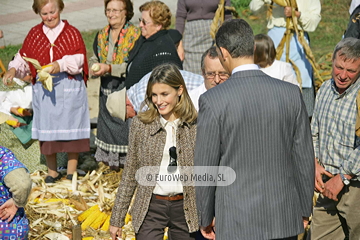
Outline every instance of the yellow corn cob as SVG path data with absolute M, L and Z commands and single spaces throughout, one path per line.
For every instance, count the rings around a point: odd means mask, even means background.
M 125 219 L 125 225 L 129 223 L 128 222 L 132 220 L 132 218 L 130 214 L 128 213 L 127 212 Z
M 102 231 L 106 231 L 107 232 L 109 230 L 110 222 L 111 215 L 108 215 L 106 219 L 101 228 Z
M 18 108 L 17 110 L 20 114 L 24 114 L 23 113 L 25 109 L 23 108 Z
M 90 216 L 93 211 L 98 210 L 99 210 L 99 206 L 97 205 L 95 205 L 91 207 L 85 211 L 81 213 L 78 217 L 78 221 L 81 222 L 85 220 L 86 218 Z
M 165 228 L 163 240 L 168 240 L 168 228 L 169 227 Z
M 47 200 L 46 199 L 45 203 L 54 202 L 63 202 L 65 204 L 69 204 L 69 199 L 58 199 L 52 198 Z
M 48 67 L 53 66 L 51 64 L 49 65 L 45 65 L 40 68 L 44 69 Z
M 109 214 L 107 214 L 103 212 L 101 212 L 99 216 L 98 214 L 97 220 L 96 218 L 94 222 L 90 224 L 90 228 L 91 227 L 96 230 L 100 228 L 100 226 L 102 226 L 106 219 L 108 215 Z
M 98 209 L 96 209 L 96 210 L 92 212 L 90 216 L 87 217 L 81 225 L 81 229 L 84 231 L 85 230 L 95 221 L 96 221 L 101 213 L 102 212 Z
M 19 127 L 20 125 L 21 124 L 17 121 L 13 120 L 7 120 L 6 123 L 11 126 L 14 127 Z
M 82 240 L 93 240 L 95 238 L 93 237 L 86 237 L 82 238 Z

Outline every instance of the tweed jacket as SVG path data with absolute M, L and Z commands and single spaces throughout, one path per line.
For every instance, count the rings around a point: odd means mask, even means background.
M 128 210 L 131 200 L 136 189 L 137 189 L 133 205 L 130 211 L 132 218 L 132 223 L 136 233 L 138 232 L 147 214 L 150 202 L 155 185 L 151 186 L 146 186 L 137 182 L 135 178 L 136 171 L 140 168 L 146 166 L 152 166 L 159 167 L 161 162 L 166 139 L 166 132 L 158 118 L 150 124 L 145 124 L 136 117 L 133 120 L 130 130 L 129 145 L 126 164 L 122 175 L 122 179 L 119 186 L 114 205 L 110 222 L 111 226 L 122 227 L 124 223 L 125 216 Z M 196 124 L 181 123 L 176 132 L 176 146 L 179 166 L 193 166 L 194 153 L 196 133 Z M 198 220 L 195 195 L 195 187 L 188 184 L 183 184 L 184 204 L 184 208 L 185 218 L 190 232 L 194 232 L 198 230 Z M 182 173 L 180 168 L 180 174 Z

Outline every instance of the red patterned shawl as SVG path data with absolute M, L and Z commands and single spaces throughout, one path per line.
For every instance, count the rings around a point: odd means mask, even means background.
M 72 26 L 65 20 L 63 20 L 65 25 L 62 31 L 58 37 L 55 41 L 53 46 L 53 61 L 60 60 L 64 55 L 84 54 L 83 78 L 86 84 L 88 77 L 88 66 L 86 54 L 86 48 L 84 42 L 80 33 L 76 28 Z M 50 63 L 50 50 L 51 44 L 46 36 L 43 31 L 43 23 L 40 23 L 31 29 L 28 34 L 20 51 L 21 56 L 25 56 L 31 58 L 37 59 L 42 67 L 44 65 Z M 32 83 L 35 84 L 36 80 L 36 69 L 29 63 L 31 73 L 33 77 Z M 69 74 L 70 79 L 75 78 Z

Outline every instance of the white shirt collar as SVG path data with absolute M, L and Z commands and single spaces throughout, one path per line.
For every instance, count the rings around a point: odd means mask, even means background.
M 241 65 L 233 69 L 232 74 L 233 74 L 240 71 L 251 70 L 259 70 L 259 69 L 258 65 L 254 64 L 243 64 L 245 65 Z
M 56 27 L 52 28 L 52 29 L 48 27 L 44 24 L 43 27 L 43 31 L 45 34 L 45 36 L 46 34 L 47 36 L 50 31 L 56 33 L 54 34 L 58 34 L 63 28 L 65 24 L 62 20 L 60 20 L 58 25 Z
M 164 119 L 160 114 L 160 122 L 165 129 L 166 125 L 170 124 L 174 126 L 178 126 L 180 122 L 180 119 L 178 118 L 175 120 L 171 122 L 166 120 L 167 119 Z

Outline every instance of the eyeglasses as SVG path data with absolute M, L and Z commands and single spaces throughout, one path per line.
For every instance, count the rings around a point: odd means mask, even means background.
M 221 80 L 226 80 L 230 77 L 229 74 L 222 72 L 218 73 L 212 72 L 208 72 L 204 74 L 206 75 L 205 76 L 206 78 L 211 80 L 215 78 L 216 75 L 218 75 Z
M 117 9 L 107 9 L 105 10 L 106 14 L 108 14 L 113 13 L 117 15 L 118 14 L 123 11 L 125 11 L 125 9 L 119 9 L 121 10 Z
M 144 19 L 140 18 L 139 19 L 139 23 L 142 22 L 144 26 L 145 25 L 146 25 L 150 23 L 151 22 L 146 22 Z
M 176 171 L 177 167 L 177 158 L 176 147 L 174 146 L 172 147 L 170 147 L 169 150 L 170 159 L 169 164 L 167 168 L 167 171 L 170 173 L 174 173 Z

